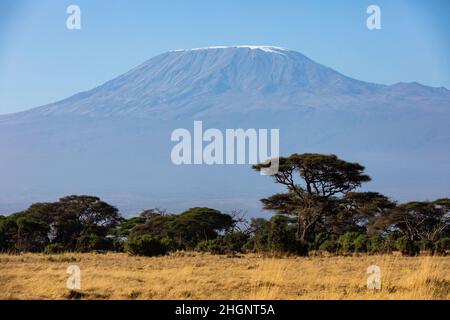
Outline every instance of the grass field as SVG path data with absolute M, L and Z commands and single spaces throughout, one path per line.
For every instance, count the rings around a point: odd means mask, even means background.
M 256 255 L 222 256 L 185 252 L 181 252 L 162 257 L 133 257 L 126 254 L 76 254 L 72 253 L 56 255 L 30 254 L 12 255 L 0 255 L 0 299 L 262 299 L 450 299 L 450 258 L 425 256 L 410 258 L 397 255 L 334 257 L 308 257 L 269 258 Z M 382 290 L 370 290 L 366 288 L 367 267 L 374 264 L 381 268 Z M 66 271 L 69 265 L 78 265 L 81 270 L 81 289 L 75 291 L 67 289 L 66 282 L 69 276 Z

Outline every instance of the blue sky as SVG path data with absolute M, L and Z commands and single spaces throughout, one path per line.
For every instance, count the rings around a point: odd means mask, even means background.
M 450 87 L 450 0 L 399 0 L 291 1 L 221 0 L 162 1 L 48 0 L 0 0 L 0 114 L 20 111 L 62 99 L 77 92 L 90 89 L 130 69 L 157 54 L 173 49 L 237 44 L 274 45 L 297 50 L 314 60 L 360 80 L 389 84 L 415 81 L 428 85 Z M 71 4 L 79 4 L 82 14 L 82 30 L 66 30 L 66 7 Z M 366 8 L 371 4 L 380 5 L 382 14 L 382 29 L 369 31 L 366 27 Z

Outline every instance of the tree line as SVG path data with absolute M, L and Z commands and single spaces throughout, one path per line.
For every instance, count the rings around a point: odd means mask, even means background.
M 411 256 L 427 251 L 433 254 L 446 254 L 450 248 L 450 199 L 446 198 L 432 201 L 416 201 L 400 204 L 377 192 L 357 192 L 363 183 L 370 181 L 362 165 L 345 161 L 334 155 L 312 154 L 307 153 L 278 158 L 279 171 L 271 176 L 275 183 L 285 186 L 285 192 L 275 194 L 261 200 L 263 208 L 274 213 L 271 219 L 253 218 L 249 222 L 241 212 L 224 213 L 211 208 L 198 207 L 176 214 L 157 209 L 145 210 L 135 217 L 123 218 L 115 207 L 94 196 L 74 195 L 64 197 L 53 203 L 34 203 L 27 210 L 6 216 L 0 216 L 0 251 L 9 253 L 30 252 L 57 253 L 62 252 L 95 252 L 114 251 L 147 256 L 160 255 L 179 250 L 195 250 L 218 254 L 244 252 L 308 255 L 312 250 L 338 254 L 365 252 L 372 254 L 398 251 Z M 263 171 L 272 164 L 268 161 L 252 166 L 255 171 Z

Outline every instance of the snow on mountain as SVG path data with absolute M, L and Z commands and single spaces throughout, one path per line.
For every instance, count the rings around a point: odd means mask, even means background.
M 280 54 L 284 54 L 283 50 L 284 51 L 289 51 L 288 49 L 280 47 L 272 46 L 265 46 L 245 45 L 238 45 L 234 46 L 214 46 L 199 48 L 184 49 L 180 49 L 169 51 L 172 52 L 193 51 L 213 50 L 218 49 L 239 48 L 241 48 L 253 50 L 261 50 L 265 52 L 275 53 Z

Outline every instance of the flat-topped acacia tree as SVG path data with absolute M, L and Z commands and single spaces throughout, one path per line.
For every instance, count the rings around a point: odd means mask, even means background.
M 261 199 L 264 209 L 273 210 L 282 215 L 295 215 L 297 219 L 297 227 L 296 238 L 304 241 L 326 210 L 332 210 L 328 207 L 335 205 L 335 199 L 348 193 L 361 186 L 362 183 L 370 181 L 370 177 L 364 173 L 364 166 L 339 159 L 336 155 L 329 155 L 306 153 L 304 154 L 292 154 L 291 156 L 278 158 L 279 164 L 278 172 L 272 174 L 274 181 L 287 187 L 287 193 L 279 193 L 267 198 Z M 270 161 L 252 166 L 255 170 L 260 171 L 270 167 Z
M 394 230 L 413 241 L 426 241 L 435 242 L 445 236 L 450 224 L 450 198 L 444 198 L 433 201 L 415 201 L 401 204 L 386 213 L 375 218 L 371 226 L 372 229 L 380 231 L 387 232 Z

